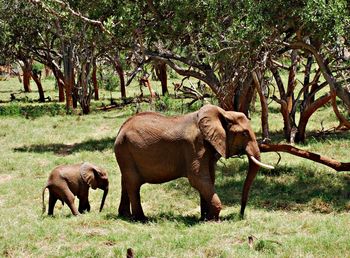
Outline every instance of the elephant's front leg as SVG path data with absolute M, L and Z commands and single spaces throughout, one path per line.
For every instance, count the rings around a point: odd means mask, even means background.
M 145 221 L 147 220 L 146 216 L 145 216 L 141 205 L 140 190 L 141 185 L 137 185 L 132 188 L 129 188 L 128 191 L 129 198 L 130 198 L 132 213 L 133 218 L 138 221 Z
M 79 200 L 79 205 L 78 209 L 79 213 L 84 213 L 85 211 L 89 212 L 90 210 L 89 195 L 89 188 L 84 188 L 80 190 L 80 191 L 77 195 L 77 196 Z
M 78 209 L 79 213 L 84 213 L 85 211 L 89 212 L 90 210 L 90 206 L 89 202 L 87 198 L 79 198 L 79 205 Z
M 209 209 L 208 203 L 206 201 L 204 197 L 200 194 L 200 204 L 201 216 L 200 220 L 204 220 L 203 221 L 208 219 Z
M 63 191 L 62 201 L 67 204 L 71 211 L 74 216 L 80 215 L 74 203 L 75 196 L 74 195 L 69 189 L 67 186 Z
M 209 217 L 210 203 L 207 202 L 202 194 L 200 194 L 200 200 L 201 216 L 201 220 L 206 220 L 210 219 Z M 210 178 L 213 185 L 215 184 L 215 163 L 213 162 L 209 164 Z
M 198 190 L 201 196 L 201 199 L 204 198 L 201 201 L 201 205 L 203 204 L 203 207 L 201 206 L 201 212 L 205 212 L 205 219 L 210 220 L 219 220 L 219 214 L 222 208 L 221 202 L 218 196 L 215 192 L 214 185 L 211 180 L 210 177 L 206 177 L 190 176 L 189 179 L 190 183 L 194 188 Z

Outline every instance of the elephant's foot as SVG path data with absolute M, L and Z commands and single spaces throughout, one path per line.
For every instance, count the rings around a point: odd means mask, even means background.
M 82 209 L 80 210 L 79 208 L 78 212 L 81 214 L 82 214 L 86 213 L 90 211 L 89 209 Z
M 201 215 L 201 219 L 202 219 L 205 221 L 219 221 L 219 215 L 222 208 L 222 206 L 219 198 L 218 198 L 217 194 L 214 194 L 211 200 L 209 207 L 206 209 L 202 209 Z
M 214 212 L 216 213 L 210 212 L 208 213 L 204 214 L 206 215 L 201 215 L 201 216 L 200 220 L 203 221 L 220 221 L 219 214 L 219 212 Z
M 119 207 L 118 212 L 119 216 L 122 217 L 126 218 L 130 218 L 132 217 L 129 206 L 128 208 Z
M 125 212 L 118 212 L 118 216 L 122 218 L 128 219 L 132 219 L 132 216 L 130 212 L 129 213 Z
M 148 222 L 148 218 L 146 216 L 142 215 L 136 215 L 132 217 L 133 220 L 139 222 L 143 223 L 147 223 Z
M 209 219 L 208 216 L 208 214 L 209 216 L 208 211 L 203 212 L 205 211 L 201 211 L 201 214 L 200 221 L 207 221 Z

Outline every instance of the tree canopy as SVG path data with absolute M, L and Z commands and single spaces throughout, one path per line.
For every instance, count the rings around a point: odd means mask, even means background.
M 309 117 L 321 106 L 338 97 L 350 113 L 349 73 L 350 59 L 349 54 L 350 8 L 348 1 L 305 0 L 291 1 L 282 0 L 274 1 L 238 0 L 208 1 L 151 1 L 115 1 L 103 0 L 91 2 L 85 1 L 40 0 L 0 0 L 0 52 L 1 60 L 21 60 L 34 59 L 44 64 L 52 69 L 66 96 L 67 110 L 74 107 L 78 101 L 87 114 L 92 92 L 90 86 L 95 63 L 105 58 L 113 64 L 121 79 L 121 87 L 125 88 L 123 69 L 133 69 L 132 66 L 141 67 L 150 62 L 166 64 L 180 75 L 193 77 L 205 83 L 209 86 L 223 108 L 241 111 L 247 114 L 254 94 L 258 92 L 263 111 L 262 122 L 264 137 L 268 139 L 267 102 L 268 97 L 280 104 L 285 126 L 285 137 L 289 141 L 305 139 L 304 131 Z M 280 95 L 267 96 L 266 93 L 273 83 L 266 82 L 272 80 Z M 280 73 L 284 70 L 288 71 L 288 83 L 282 82 Z M 339 117 L 341 126 L 348 126 L 347 119 L 340 114 Z M 294 113 L 300 109 L 301 117 L 298 122 Z M 319 96 L 326 86 L 329 86 L 329 92 Z M 299 82 L 296 74 L 301 74 L 304 78 Z M 127 96 L 124 89 L 121 97 Z M 296 137 L 292 132 L 296 128 Z M 298 68 L 304 66 L 303 71 Z

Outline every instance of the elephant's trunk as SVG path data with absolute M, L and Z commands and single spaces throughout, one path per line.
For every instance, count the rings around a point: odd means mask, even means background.
M 251 158 L 249 158 L 249 168 L 244 184 L 242 193 L 241 206 L 240 214 L 242 218 L 244 216 L 244 212 L 247 202 L 250 188 L 253 182 L 260 167 L 255 163 L 253 162 Z
M 104 192 L 101 202 L 100 209 L 100 213 L 102 211 L 105 201 L 106 198 L 108 193 L 108 188 L 107 186 L 104 190 Z
M 247 202 L 250 188 L 253 182 L 260 167 L 264 167 L 266 168 L 273 169 L 273 167 L 260 162 L 260 151 L 258 145 L 256 141 L 250 141 L 246 148 L 246 153 L 249 159 L 249 168 L 246 179 L 245 180 L 242 193 L 241 206 L 240 214 L 242 218 L 244 216 L 244 212 Z

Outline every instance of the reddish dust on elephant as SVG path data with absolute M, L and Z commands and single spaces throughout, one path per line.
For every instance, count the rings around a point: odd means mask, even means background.
M 273 168 L 260 162 L 260 152 L 256 138 L 247 118 L 243 113 L 224 110 L 214 105 L 205 105 L 199 111 L 180 116 L 168 117 L 157 113 L 151 112 L 140 113 L 128 119 L 122 126 L 117 136 L 114 148 L 116 157 L 121 173 L 121 198 L 118 211 L 120 215 L 138 220 L 146 220 L 140 201 L 140 187 L 145 183 L 157 184 L 183 177 L 187 177 L 190 184 L 200 193 L 201 220 L 218 220 L 221 207 L 221 202 L 215 191 L 215 165 L 220 157 L 228 158 L 236 155 L 247 154 L 249 161 L 249 167 L 242 194 L 240 214 L 243 216 L 248 197 L 249 190 L 259 168 L 260 167 Z
M 68 205 L 73 215 L 77 215 L 86 211 L 90 212 L 90 204 L 88 198 L 90 186 L 94 190 L 98 188 L 104 190 L 104 192 L 100 207 L 100 211 L 102 210 L 108 193 L 109 183 L 107 172 L 95 165 L 86 162 L 81 164 L 67 165 L 62 165 L 55 168 L 50 174 L 47 183 L 42 192 L 43 213 L 45 212 L 44 195 L 47 187 L 49 191 L 49 202 L 48 215 L 53 215 L 53 212 L 57 199 Z M 77 196 L 79 200 L 79 208 L 77 209 L 74 203 L 75 196 Z

